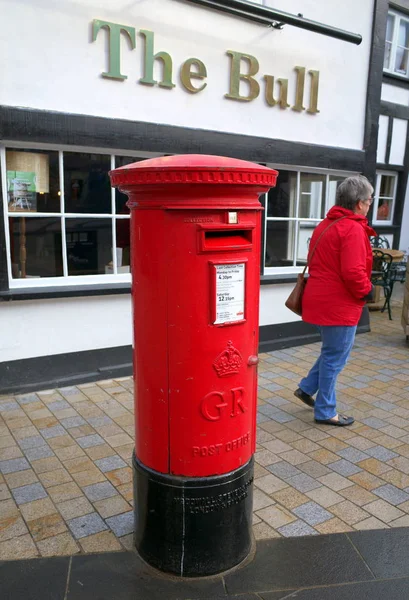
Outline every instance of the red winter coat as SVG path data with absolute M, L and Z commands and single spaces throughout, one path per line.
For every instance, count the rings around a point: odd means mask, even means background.
M 376 235 L 373 229 L 369 227 L 366 217 L 356 214 L 351 211 L 335 205 L 315 230 L 309 246 L 309 275 L 303 298 L 303 320 L 314 325 L 338 326 L 343 325 L 354 326 L 358 324 L 365 302 L 363 298 L 371 291 L 372 287 L 370 279 L 373 259 L 369 236 Z M 310 258 L 313 249 L 320 235 L 331 222 L 344 216 L 348 217 L 335 224 L 325 232 L 318 244 L 314 255 Z

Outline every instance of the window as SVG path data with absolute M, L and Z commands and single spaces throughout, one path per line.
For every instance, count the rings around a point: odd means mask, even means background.
M 16 148 L 10 146 L 1 149 L 3 192 L 5 201 L 6 242 L 8 249 L 8 269 L 11 288 L 35 286 L 65 285 L 70 282 L 80 283 L 123 282 L 130 281 L 130 214 L 126 206 L 127 196 L 110 187 L 109 170 L 143 159 L 141 157 L 115 156 L 95 151 L 75 151 Z
M 11 143 L 0 149 L 6 232 L 7 261 L 10 289 L 21 288 L 103 283 L 130 282 L 130 214 L 126 204 L 128 197 L 110 186 L 109 170 L 149 157 L 117 155 L 91 149 L 25 148 Z M 265 264 L 264 273 L 298 272 L 305 265 L 310 241 L 315 228 L 335 201 L 337 186 L 349 173 L 324 173 L 313 170 L 291 170 L 274 165 L 279 171 L 277 186 L 266 195 L 264 250 Z M 386 192 L 381 199 L 390 202 Z
M 268 274 L 288 272 L 298 272 L 305 266 L 310 242 L 314 229 L 323 218 L 328 210 L 335 204 L 336 192 L 339 184 L 349 174 L 329 174 L 282 170 L 278 166 L 279 174 L 276 187 L 271 189 L 267 195 L 265 231 L 265 266 L 264 273 Z
M 409 17 L 405 17 L 395 12 L 389 12 L 387 20 L 386 38 L 384 60 L 384 71 L 390 73 L 396 74 L 404 77 L 408 77 L 409 28 Z
M 388 172 L 378 172 L 375 189 L 373 208 L 373 224 L 378 225 L 392 225 L 393 223 L 397 182 L 397 174 Z

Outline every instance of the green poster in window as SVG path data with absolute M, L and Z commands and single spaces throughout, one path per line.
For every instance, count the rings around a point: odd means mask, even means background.
M 36 181 L 36 172 L 11 171 L 7 171 L 8 207 L 10 211 L 21 211 L 35 212 L 37 208 Z

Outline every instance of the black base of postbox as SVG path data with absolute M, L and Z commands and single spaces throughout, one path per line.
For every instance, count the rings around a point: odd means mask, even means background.
M 207 477 L 189 478 L 166 475 L 150 470 L 140 463 L 134 455 L 133 460 L 134 482 L 135 546 L 141 557 L 150 565 L 162 571 L 184 577 L 198 577 L 216 574 L 227 570 L 237 565 L 248 556 L 252 545 L 253 459 L 241 468 L 224 475 Z

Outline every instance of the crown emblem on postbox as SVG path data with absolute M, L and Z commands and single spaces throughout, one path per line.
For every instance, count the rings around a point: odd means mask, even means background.
M 228 341 L 226 349 L 217 357 L 213 364 L 214 369 L 219 377 L 224 377 L 232 375 L 239 372 L 239 370 L 243 361 L 242 357 L 240 353 L 233 345 L 232 341 Z

